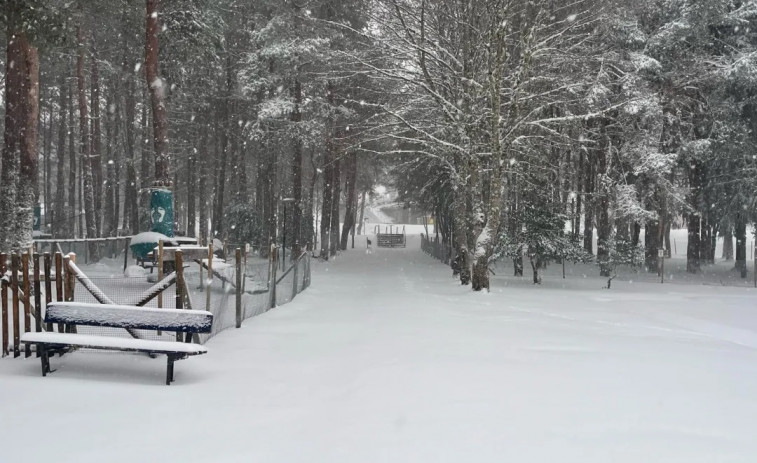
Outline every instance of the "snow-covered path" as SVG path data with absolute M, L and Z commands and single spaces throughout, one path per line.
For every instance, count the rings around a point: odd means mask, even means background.
M 420 252 L 414 237 L 406 250 L 348 251 L 333 262 L 314 264 L 313 286 L 292 303 L 245 322 L 243 329 L 226 331 L 208 342 L 209 355 L 178 362 L 174 386 L 163 386 L 164 361 L 135 356 L 77 353 L 52 361 L 59 371 L 41 379 L 37 360 L 0 360 L 0 445 L 4 461 L 121 462 L 175 460 L 185 462 L 665 462 L 753 461 L 757 448 L 757 297 L 749 289 L 639 284 L 630 290 L 568 289 L 522 285 L 477 295 L 452 283 L 448 269 Z

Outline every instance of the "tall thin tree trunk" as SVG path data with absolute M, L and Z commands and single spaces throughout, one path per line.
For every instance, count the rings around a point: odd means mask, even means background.
M 298 127 L 294 131 L 295 134 L 292 141 L 293 149 L 292 180 L 293 203 L 292 206 L 292 228 L 293 232 L 292 243 L 292 257 L 297 258 L 301 251 L 301 242 L 302 200 L 302 167 L 303 163 L 302 142 L 300 138 Z M 299 79 L 295 79 L 292 91 L 295 106 L 290 118 L 291 122 L 297 125 L 302 121 L 301 107 L 302 99 L 302 91 Z
M 69 131 L 68 135 L 69 163 L 69 176 L 68 180 L 69 184 L 68 193 L 69 222 L 68 229 L 70 237 L 75 238 L 79 236 L 77 232 L 77 226 L 81 212 L 81 205 L 77 205 L 77 186 L 79 179 L 77 165 L 75 127 L 74 109 L 75 107 L 73 95 L 73 82 L 68 88 L 68 123 Z
M 19 197 L 19 173 L 21 156 L 24 149 L 27 118 L 27 97 L 26 61 L 29 45 L 24 34 L 17 31 L 21 20 L 19 11 L 21 4 L 16 0 L 6 3 L 7 48 L 6 63 L 14 63 L 13 67 L 5 65 L 5 88 L 4 101 L 5 105 L 4 134 L 4 141 L 2 153 L 2 173 L 0 177 L 0 252 L 8 252 L 14 250 L 14 237 Z
M 599 193 L 596 202 L 598 209 L 598 219 L 597 236 L 598 240 L 597 251 L 597 258 L 600 268 L 600 275 L 604 277 L 609 277 L 611 272 L 610 259 L 610 242 L 611 226 L 609 212 L 609 194 L 608 187 L 601 179 L 595 189 Z M 597 166 L 598 172 L 602 179 L 606 177 L 608 173 L 608 152 L 610 148 L 609 138 L 607 134 L 606 121 L 602 120 L 600 123 L 600 135 L 599 148 L 597 152 Z
M 356 220 L 356 205 L 357 201 L 356 196 L 357 164 L 357 157 L 356 153 L 350 153 L 347 158 L 346 184 L 347 191 L 346 204 L 346 208 L 342 231 L 340 246 L 340 250 L 346 250 L 350 231 L 354 227 Z
M 743 213 L 739 212 L 736 216 L 735 228 L 736 248 L 735 268 L 740 274 L 741 278 L 746 278 L 747 274 L 746 257 L 746 218 Z
M 367 191 L 363 189 L 361 196 L 360 209 L 360 213 L 357 231 L 357 234 L 360 235 L 363 233 L 364 217 L 365 208 Z M 434 227 L 436 228 L 438 235 L 438 227 Z
M 722 258 L 727 261 L 730 261 L 734 259 L 733 234 L 733 229 L 731 225 L 727 225 L 724 230 L 723 235 L 724 243 L 723 245 Z
M 65 74 L 61 73 L 59 77 L 59 110 L 58 137 L 56 149 L 57 160 L 56 171 L 55 218 L 55 222 L 53 224 L 52 231 L 55 237 L 70 237 L 72 232 L 68 230 L 68 217 L 71 213 L 72 209 L 66 206 L 66 199 L 65 152 L 66 137 L 68 129 L 66 122 L 67 99 L 66 94 Z
M 701 199 L 700 167 L 698 161 L 692 159 L 688 174 L 689 179 L 690 195 L 689 202 L 693 210 L 687 215 L 688 229 L 687 260 L 687 272 L 692 273 L 698 273 L 701 269 L 701 265 L 702 249 L 700 236 L 701 232 L 701 215 L 700 213 Z
M 96 57 L 96 50 L 93 45 L 92 50 L 91 85 L 91 107 L 92 141 L 90 158 L 93 182 L 93 189 L 95 213 L 96 236 L 100 236 L 100 232 L 103 225 L 103 209 L 102 205 L 103 189 L 102 155 L 101 142 L 100 98 L 99 74 Z
M 106 170 L 107 174 L 105 184 L 104 220 L 102 231 L 102 235 L 107 237 L 115 235 L 117 225 L 113 225 L 116 220 L 115 190 L 117 187 L 117 181 L 115 175 L 115 162 L 112 155 L 119 149 L 114 148 L 115 143 L 114 130 L 113 115 L 110 110 L 113 105 L 112 92 L 108 92 L 106 99 L 107 121 L 105 125 L 106 139 Z
M 168 166 L 168 155 L 167 151 L 168 139 L 167 123 L 165 103 L 165 83 L 158 73 L 158 59 L 159 45 L 158 36 L 160 29 L 159 13 L 160 7 L 160 0 L 146 0 L 146 29 L 145 52 L 145 76 L 151 99 L 153 135 L 153 142 L 155 161 L 155 168 L 154 187 L 171 187 L 171 181 Z
M 52 192 L 52 158 L 51 154 L 52 150 L 53 126 L 53 99 L 52 94 L 47 100 L 47 107 L 48 123 L 45 129 L 44 138 L 44 153 L 43 157 L 44 161 L 44 214 L 45 218 L 44 223 L 45 225 L 44 230 L 49 230 L 54 214 L 54 210 Z M 53 88 L 48 87 L 51 94 Z
M 596 174 L 594 170 L 594 165 L 595 159 L 587 152 L 584 176 L 584 239 L 583 245 L 585 252 L 592 255 L 594 254 L 593 247 L 594 215 L 594 200 L 593 196 L 595 191 L 595 180 Z
M 141 117 L 140 170 L 139 189 L 138 226 L 139 231 L 149 231 L 151 226 L 149 214 L 150 196 L 150 190 L 152 182 L 151 175 L 151 167 L 155 165 L 152 162 L 150 146 L 150 130 L 149 115 L 147 109 L 148 105 L 144 93 Z
M 81 26 L 77 26 L 78 55 L 77 60 L 77 80 L 80 126 L 81 150 L 81 163 L 84 183 L 83 192 L 83 204 L 85 211 L 85 217 L 87 238 L 97 238 L 97 232 L 92 169 L 90 157 L 91 150 L 86 92 L 84 61 L 85 56 L 84 37 Z M 88 246 L 90 262 L 99 262 L 99 248 L 96 242 L 90 241 Z
M 333 186 L 332 201 L 331 223 L 330 230 L 330 255 L 336 255 L 340 242 L 340 230 L 339 226 L 340 222 L 341 185 L 341 163 L 338 157 L 333 161 L 332 180 L 332 188 Z

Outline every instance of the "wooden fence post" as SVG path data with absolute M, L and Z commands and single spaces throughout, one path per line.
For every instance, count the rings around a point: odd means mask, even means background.
M 237 247 L 235 251 L 236 263 L 236 286 L 235 290 L 236 296 L 235 304 L 236 312 L 236 328 L 240 328 L 242 324 L 242 260 L 241 249 Z
M 128 239 L 124 239 L 125 246 L 124 247 L 124 270 L 125 272 L 128 265 L 128 253 L 129 249 L 130 239 L 126 238 Z
M 212 272 L 213 250 L 213 245 L 211 239 L 208 245 L 208 257 L 207 274 L 207 278 L 205 282 L 206 294 L 206 311 L 210 311 L 211 293 L 210 294 L 213 274 Z
M 14 358 L 20 356 L 19 344 L 20 336 L 20 320 L 21 316 L 19 304 L 18 272 L 20 263 L 20 259 L 18 254 L 14 253 L 11 257 L 11 281 L 12 303 L 13 325 Z
M 174 253 L 176 277 L 175 290 L 175 303 L 176 309 L 184 309 L 184 295 L 183 290 L 185 287 L 183 269 L 183 256 L 181 250 L 177 249 Z M 182 333 L 176 331 L 176 338 L 177 342 L 182 342 Z M 191 340 L 191 333 L 187 333 L 186 336 Z
M 0 291 L 1 305 L 2 309 L 0 323 L 2 327 L 2 358 L 9 354 L 8 326 L 9 328 L 8 319 L 7 283 L 3 280 L 0 284 Z M 7 257 L 5 253 L 0 253 L 0 274 L 4 276 L 7 270 L 7 263 L 6 261 Z
M 51 273 L 52 261 L 50 252 L 45 252 L 44 257 L 45 288 L 45 311 L 48 305 L 52 300 L 52 282 Z M 51 332 L 53 329 L 51 324 L 46 324 L 46 331 Z
M 60 302 L 65 300 L 64 295 L 64 286 L 63 279 L 64 275 L 63 268 L 63 260 L 62 253 L 59 251 L 55 253 L 55 274 L 56 296 L 56 301 Z M 60 333 L 64 332 L 64 327 L 62 323 L 58 323 L 58 332 Z
M 76 253 L 69 253 L 64 259 L 65 287 L 65 295 L 64 297 L 66 301 L 74 301 L 75 279 L 74 272 L 70 269 L 69 262 L 73 262 L 76 263 Z M 76 330 L 75 326 L 67 325 L 64 331 L 75 334 Z
M 23 284 L 22 282 L 23 297 L 22 301 L 24 306 L 24 332 L 26 333 L 31 331 L 31 310 L 30 287 L 30 280 L 29 276 L 30 272 L 29 264 L 30 259 L 30 255 L 28 252 L 22 254 L 21 258 L 22 260 L 22 266 Z M 26 344 L 24 349 L 25 353 L 25 358 L 31 356 L 31 344 Z
M 34 294 L 35 332 L 42 332 L 41 307 L 42 296 L 41 292 L 40 271 L 40 256 L 38 252 L 33 255 L 34 275 Z M 39 356 L 39 351 L 36 355 Z
M 158 246 L 158 256 L 157 267 L 158 265 L 157 273 L 158 271 L 157 278 L 160 282 L 163 278 L 163 241 L 159 239 Z M 158 308 L 163 308 L 163 296 L 161 291 L 157 297 L 157 304 Z M 160 331 L 157 333 L 160 334 Z

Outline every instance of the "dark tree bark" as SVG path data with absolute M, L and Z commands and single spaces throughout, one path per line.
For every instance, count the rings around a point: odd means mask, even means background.
M 117 182 L 115 174 L 115 162 L 112 155 L 119 150 L 114 148 L 115 142 L 114 131 L 115 127 L 113 115 L 108 109 L 107 116 L 107 123 L 105 124 L 106 154 L 106 176 L 105 185 L 104 220 L 102 231 L 102 235 L 107 237 L 114 236 L 117 228 L 116 217 L 116 205 L 115 190 L 117 186 Z M 106 99 L 106 108 L 111 108 L 113 105 L 112 92 L 108 92 Z
M 149 215 L 148 211 L 150 202 L 150 189 L 153 182 L 151 178 L 151 169 L 154 165 L 152 161 L 150 145 L 150 131 L 149 114 L 147 110 L 147 101 L 143 94 L 143 102 L 141 116 L 140 170 L 139 187 L 139 206 L 137 214 L 139 226 L 137 227 L 142 231 L 148 231 L 151 227 Z
M 84 206 L 87 238 L 97 238 L 97 231 L 93 182 L 92 167 L 90 158 L 91 150 L 86 90 L 84 61 L 85 57 L 84 35 L 81 26 L 77 26 L 77 41 L 78 45 L 77 68 L 77 81 L 80 127 L 81 151 L 81 163 L 83 178 L 83 193 L 82 197 Z M 96 242 L 88 242 L 89 257 L 92 262 L 99 262 L 99 248 Z
M 333 162 L 332 179 L 333 192 L 332 195 L 332 204 L 330 235 L 330 255 L 336 255 L 340 242 L 340 230 L 339 226 L 340 218 L 341 188 L 341 163 L 338 156 Z
M 167 151 L 168 137 L 165 101 L 165 83 L 158 73 L 158 60 L 159 44 L 158 37 L 160 30 L 159 12 L 160 8 L 160 0 L 146 0 L 146 28 L 145 51 L 145 76 L 151 99 L 153 135 L 153 144 L 155 159 L 155 168 L 154 187 L 171 187 L 171 181 L 168 166 L 168 155 Z
M 68 216 L 72 211 L 71 206 L 66 207 L 66 194 L 65 155 L 66 137 L 68 129 L 66 122 L 67 99 L 66 92 L 65 76 L 62 72 L 59 77 L 59 110 L 58 137 L 56 149 L 57 160 L 56 169 L 55 218 L 52 231 L 55 237 L 70 237 L 72 232 L 68 230 Z
M 25 34 L 21 29 L 20 9 L 24 6 L 16 0 L 6 3 L 7 49 L 7 63 L 14 63 L 13 67 L 5 65 L 5 128 L 2 155 L 2 169 L 0 191 L 0 251 L 4 252 L 25 250 L 31 243 L 35 194 L 35 186 L 37 182 L 37 135 L 39 111 L 38 106 L 38 77 L 39 63 L 36 49 L 30 45 Z
M 594 215 L 594 202 L 595 182 L 596 174 L 594 166 L 595 161 L 592 156 L 587 153 L 587 158 L 584 173 L 584 225 L 583 246 L 586 253 L 594 255 L 593 247 Z
M 356 194 L 357 164 L 357 155 L 354 153 L 350 153 L 347 159 L 346 185 L 347 190 L 346 209 L 343 225 L 340 246 L 341 250 L 347 250 L 348 236 L 350 231 L 355 226 L 357 201 Z
M 600 121 L 600 135 L 599 148 L 597 152 L 597 167 L 600 178 L 596 189 L 597 193 L 596 204 L 598 208 L 597 245 L 597 259 L 600 269 L 600 275 L 604 277 L 609 277 L 611 273 L 610 256 L 610 244 L 611 226 L 609 212 L 609 192 L 607 186 L 603 180 L 607 174 L 607 168 L 609 144 L 609 139 L 606 132 L 606 121 Z
M 93 182 L 93 189 L 95 212 L 95 220 L 97 235 L 99 237 L 103 224 L 103 208 L 102 204 L 103 192 L 103 181 L 102 158 L 101 135 L 100 104 L 100 96 L 99 75 L 96 57 L 96 52 L 93 45 L 92 51 L 91 84 L 91 110 L 92 142 L 90 158 Z
M 733 228 L 729 225 L 725 227 L 723 233 L 723 237 L 724 241 L 722 254 L 722 258 L 727 261 L 730 261 L 734 259 L 733 234 Z
M 735 268 L 740 274 L 741 278 L 746 278 L 747 274 L 746 257 L 746 216 L 742 213 L 737 213 L 736 217 L 735 226 L 736 250 Z
M 226 176 L 226 168 L 228 156 L 228 138 L 232 117 L 229 110 L 228 103 L 220 102 L 219 107 L 220 119 L 224 121 L 219 132 L 220 142 L 220 157 L 216 166 L 215 181 L 216 188 L 214 197 L 212 219 L 213 236 L 222 239 L 224 235 L 223 222 L 223 217 L 225 186 L 227 181 Z M 231 81 L 229 79 L 227 90 L 230 90 Z
M 43 154 L 44 164 L 44 218 L 45 230 L 49 230 L 54 214 L 54 210 L 52 194 L 52 159 L 51 159 L 53 131 L 54 127 L 53 120 L 53 98 L 51 93 L 47 100 L 47 115 L 48 123 L 45 129 L 44 138 L 44 156 Z M 52 93 L 51 87 L 49 92 Z
M 701 242 L 700 238 L 701 230 L 701 215 L 700 211 L 701 205 L 701 167 L 699 162 L 691 159 L 688 171 L 688 176 L 690 192 L 689 202 L 692 209 L 687 215 L 688 229 L 687 262 L 687 272 L 692 273 L 698 273 L 701 269 Z
M 295 79 L 292 90 L 292 94 L 294 102 L 294 109 L 291 114 L 290 119 L 295 126 L 295 134 L 292 140 L 293 155 L 292 172 L 292 191 L 294 200 L 292 206 L 292 228 L 293 232 L 292 243 L 292 257 L 297 258 L 301 252 L 301 246 L 302 196 L 302 177 L 303 163 L 302 142 L 300 138 L 298 125 L 302 120 L 301 106 L 302 102 L 302 91 L 299 79 Z
M 324 161 L 324 172 L 322 198 L 322 205 L 320 231 L 320 257 L 327 260 L 330 254 L 331 232 L 332 223 L 333 205 L 334 200 L 333 196 L 334 188 L 333 184 L 334 180 L 334 162 L 336 161 L 335 128 L 335 122 L 332 115 L 326 134 Z M 333 84 L 329 82 L 327 88 L 327 99 L 330 105 L 334 105 Z
M 68 119 L 69 133 L 68 145 L 69 153 L 69 176 L 68 180 L 69 184 L 68 192 L 69 222 L 68 230 L 71 237 L 76 238 L 81 234 L 81 229 L 77 234 L 77 226 L 78 220 L 81 214 L 81 205 L 77 206 L 77 184 L 79 180 L 77 165 L 74 109 L 73 84 L 68 86 L 68 111 L 69 121 Z
M 127 73 L 126 91 L 124 100 L 125 122 L 126 185 L 124 194 L 125 198 L 124 213 L 124 229 L 129 229 L 132 235 L 139 233 L 139 218 L 135 150 L 135 135 L 134 124 L 136 120 L 136 102 L 134 77 Z M 123 67 L 127 66 L 125 58 Z

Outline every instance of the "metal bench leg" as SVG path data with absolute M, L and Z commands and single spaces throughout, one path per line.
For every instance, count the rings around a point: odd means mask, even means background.
M 170 384 L 174 379 L 174 363 L 175 359 L 174 355 L 168 353 L 167 358 L 167 368 L 166 385 L 170 385 Z
M 50 367 L 49 356 L 46 348 L 44 344 L 37 344 L 37 350 L 40 355 L 42 371 L 43 378 L 50 371 Z

